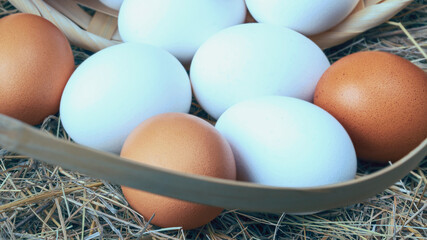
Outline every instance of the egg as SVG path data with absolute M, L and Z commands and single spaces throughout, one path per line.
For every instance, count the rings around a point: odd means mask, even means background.
M 192 98 L 190 82 L 186 71 L 179 61 L 163 49 L 150 45 L 134 43 L 124 43 L 101 50 L 90 57 L 79 66 L 73 74 L 66 86 L 61 100 L 60 113 L 63 126 L 72 139 L 77 143 L 100 150 L 115 153 L 119 153 L 124 142 L 129 133 L 142 121 L 160 113 L 173 112 L 189 112 Z
M 100 0 L 101 3 L 110 8 L 117 10 L 119 10 L 124 0 Z
M 251 98 L 269 95 L 277 95 L 294 97 L 312 101 L 315 88 L 318 81 L 324 72 L 330 65 L 328 59 L 318 46 L 306 37 L 292 30 L 278 26 L 268 24 L 252 23 L 234 26 L 226 29 L 216 34 L 203 44 L 196 53 L 191 65 L 190 74 L 194 94 L 203 109 L 216 119 L 227 109 L 237 103 Z
M 142 163 L 190 174 L 194 174 L 233 180 L 236 178 L 236 169 L 232 151 L 228 143 L 218 132 L 214 127 L 207 122 L 197 117 L 188 114 L 178 113 L 168 113 L 155 116 L 141 123 L 127 138 L 120 156 Z M 206 224 L 220 214 L 223 209 L 170 198 L 122 186 L 123 193 L 132 208 L 138 212 L 148 220 L 155 213 L 151 223 L 160 227 L 181 227 L 185 229 L 193 229 Z
M 386 52 L 359 52 L 345 57 L 334 63 L 323 75 L 316 89 L 314 103 L 330 113 L 339 120 L 349 133 L 355 145 L 357 156 L 363 160 L 381 163 L 394 162 L 401 158 L 408 153 L 427 137 L 427 74 L 422 70 L 404 58 Z
M 311 103 L 295 98 L 279 96 L 267 96 L 241 102 L 228 109 L 218 120 L 215 127 L 228 141 L 233 151 L 236 163 L 238 180 L 248 181 L 270 186 L 304 188 L 333 184 L 350 180 L 355 178 L 357 163 L 355 152 L 351 139 L 345 130 L 337 120 L 324 110 Z
M 175 56 L 181 61 L 186 64 L 190 62 L 194 54 L 201 44 L 214 34 L 219 31 L 230 26 L 245 22 L 246 9 L 244 0 L 136 0 L 126 0 L 123 4 L 119 14 L 118 24 L 120 35 L 125 42 L 140 42 L 155 45 L 164 48 Z
M 19 13 L 10 15 L 0 19 L 0 57 L 1 61 L 0 68 L 0 113 L 7 115 L 33 125 L 40 124 L 47 117 L 58 112 L 61 95 L 66 84 L 75 67 L 73 55 L 71 48 L 65 36 L 55 25 L 41 17 L 35 15 Z
M 254 18 L 261 23 L 265 23 L 274 24 L 290 28 L 305 35 L 314 35 L 325 31 L 335 26 L 348 16 L 356 6 L 359 0 L 300 0 L 296 1 L 286 0 L 246 0 L 247 7 Z

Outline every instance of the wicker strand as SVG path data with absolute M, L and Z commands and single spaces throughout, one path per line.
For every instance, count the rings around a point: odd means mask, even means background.
M 84 30 L 75 24 L 75 23 L 41 0 L 10 0 L 11 3 L 21 11 L 23 12 L 35 14 L 43 17 L 55 24 L 58 28 L 62 30 L 71 43 L 82 48 L 95 52 L 107 47 L 114 45 L 121 42 L 106 39 Z
M 329 48 L 345 42 L 350 39 L 389 20 L 400 11 L 410 4 L 413 0 L 389 0 L 378 3 L 378 0 L 367 0 L 365 3 L 365 8 L 352 14 L 336 27 L 324 33 L 311 37 L 311 39 L 319 45 L 323 49 Z

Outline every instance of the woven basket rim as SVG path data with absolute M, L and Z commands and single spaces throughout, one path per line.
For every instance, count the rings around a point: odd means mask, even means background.
M 55 0 L 30 0 L 26 1 L 18 0 L 9 0 L 13 5 L 23 12 L 35 14 L 44 17 L 59 27 L 65 34 L 72 44 L 85 49 L 95 52 L 100 50 L 106 47 L 121 43 L 117 28 L 116 17 L 118 12 L 105 7 L 100 7 L 100 2 L 97 0 L 65 0 L 56 2 Z M 387 21 L 412 2 L 414 0 L 360 0 L 359 4 L 353 12 L 342 22 L 333 28 L 323 33 L 308 37 L 323 49 L 333 47 L 353 38 L 362 33 Z M 81 28 L 83 24 L 77 24 L 77 19 L 82 19 L 82 13 L 77 10 L 69 11 L 76 8 L 71 6 L 78 4 L 88 7 L 96 8 L 97 13 L 105 14 L 105 23 L 98 23 L 97 32 L 106 32 L 106 28 L 110 33 L 114 28 L 113 40 L 105 38 Z M 51 7 L 48 3 L 56 5 Z M 65 15 L 72 16 L 71 19 Z M 103 31 L 98 31 L 100 27 Z

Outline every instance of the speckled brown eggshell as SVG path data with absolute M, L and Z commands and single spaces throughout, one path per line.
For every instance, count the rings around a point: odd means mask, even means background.
M 40 123 L 48 116 L 58 112 L 60 100 L 65 85 L 74 70 L 74 60 L 71 48 L 65 36 L 55 25 L 41 17 L 29 14 L 20 13 L 10 15 L 0 19 L 0 113 L 13 117 L 30 124 L 35 125 Z
M 381 163 L 394 162 L 401 158 L 408 153 L 427 137 L 427 74 L 409 61 L 393 54 L 382 52 L 359 52 L 345 57 L 336 62 L 324 73 L 317 86 L 313 102 L 336 117 L 348 132 L 355 146 L 357 156 L 363 160 Z
M 121 152 L 122 157 L 150 165 L 181 172 L 227 179 L 236 179 L 236 169 L 233 154 L 227 142 L 212 125 L 202 119 L 188 114 L 178 113 L 168 113 L 155 116 L 141 123 L 128 137 Z M 223 209 L 169 198 L 122 186 L 123 193 L 132 208 L 148 219 L 155 213 L 155 216 L 151 223 L 160 227 L 183 227 L 183 229 L 192 229 L 206 224 L 220 214 Z M 186 185 L 181 187 L 185 189 Z

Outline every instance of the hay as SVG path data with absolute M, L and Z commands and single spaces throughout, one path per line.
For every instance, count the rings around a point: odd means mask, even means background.
M 0 149 L 0 239 L 132 239 L 136 238 L 175 239 L 302 239 L 426 239 L 427 235 L 427 222 L 426 217 L 427 159 L 400 181 L 377 195 L 359 204 L 306 216 L 293 216 L 285 214 L 248 213 L 237 210 L 226 210 L 211 223 L 197 230 L 183 231 L 179 228 L 162 229 L 151 226 L 148 219 L 144 219 L 130 208 L 121 193 L 119 186 L 114 185 L 32 159 L 25 156 L 19 156 Z M 409 59 L 427 72 L 427 63 L 425 55 L 427 44 L 427 6 L 425 0 L 417 0 L 396 17 L 384 24 L 342 45 L 325 51 L 332 62 L 350 53 L 367 50 L 379 50 L 393 53 Z M 57 116 L 50 116 L 39 128 L 52 133 L 61 138 L 69 138 L 60 125 Z M 358 175 L 364 175 L 379 170 L 380 166 L 359 163 Z M 0 0 L 0 17 L 17 11 L 5 0 Z M 77 65 L 92 53 L 73 47 Z M 206 114 L 194 103 L 191 112 L 206 118 Z

